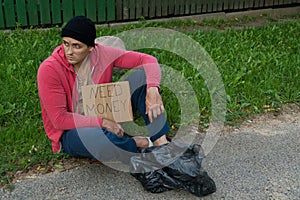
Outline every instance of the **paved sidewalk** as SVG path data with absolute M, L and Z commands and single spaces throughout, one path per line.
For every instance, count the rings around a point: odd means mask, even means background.
M 247 129 L 235 131 L 220 138 L 214 148 L 209 154 L 203 162 L 203 166 L 215 181 L 217 186 L 217 192 L 202 199 L 299 199 L 300 195 L 300 150 L 299 146 L 300 136 L 300 128 L 299 123 L 292 122 L 290 123 L 279 124 L 274 127 L 268 127 L 268 134 L 259 132 L 252 129 Z M 111 169 L 103 165 L 91 164 L 66 171 L 44 175 L 38 178 L 30 180 L 24 180 L 16 183 L 15 190 L 11 193 L 0 191 L 1 199 L 113 199 L 198 199 L 186 191 L 182 190 L 170 191 L 158 194 L 154 194 L 144 191 L 140 183 L 129 174 Z

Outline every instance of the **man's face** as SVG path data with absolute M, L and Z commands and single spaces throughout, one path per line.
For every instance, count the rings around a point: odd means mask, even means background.
M 74 66 L 75 70 L 78 70 L 80 66 L 83 61 L 93 48 L 94 47 L 89 47 L 85 44 L 79 41 L 69 37 L 63 37 L 62 40 L 63 40 L 63 44 L 65 55 L 70 65 L 71 64 Z

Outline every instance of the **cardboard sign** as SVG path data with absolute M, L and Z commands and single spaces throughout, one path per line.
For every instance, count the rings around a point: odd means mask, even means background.
M 86 86 L 82 86 L 83 106 L 85 115 L 89 116 L 98 117 L 109 119 L 118 122 L 132 121 L 133 119 L 132 109 L 130 95 L 130 90 L 128 81 L 122 81 L 124 82 L 119 82 L 103 84 L 90 85 Z

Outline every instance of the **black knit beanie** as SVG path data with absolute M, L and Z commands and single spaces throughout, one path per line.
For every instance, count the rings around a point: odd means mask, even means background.
M 64 28 L 62 30 L 61 36 L 64 37 L 69 37 L 79 41 L 89 46 L 90 46 L 94 47 L 95 45 L 96 31 L 94 23 L 89 19 L 84 16 L 77 16 L 68 21 L 68 22 Z

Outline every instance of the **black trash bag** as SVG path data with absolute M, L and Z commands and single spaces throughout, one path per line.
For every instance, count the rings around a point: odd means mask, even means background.
M 174 142 L 170 144 L 157 147 L 146 148 L 141 150 L 141 154 L 131 158 L 131 175 L 141 182 L 144 189 L 153 193 L 158 193 L 175 189 L 184 189 L 199 197 L 211 194 L 216 191 L 216 187 L 215 183 L 208 175 L 206 171 L 202 168 L 201 163 L 203 159 L 199 154 L 200 150 L 200 146 L 196 144 L 190 145 L 186 145 Z

